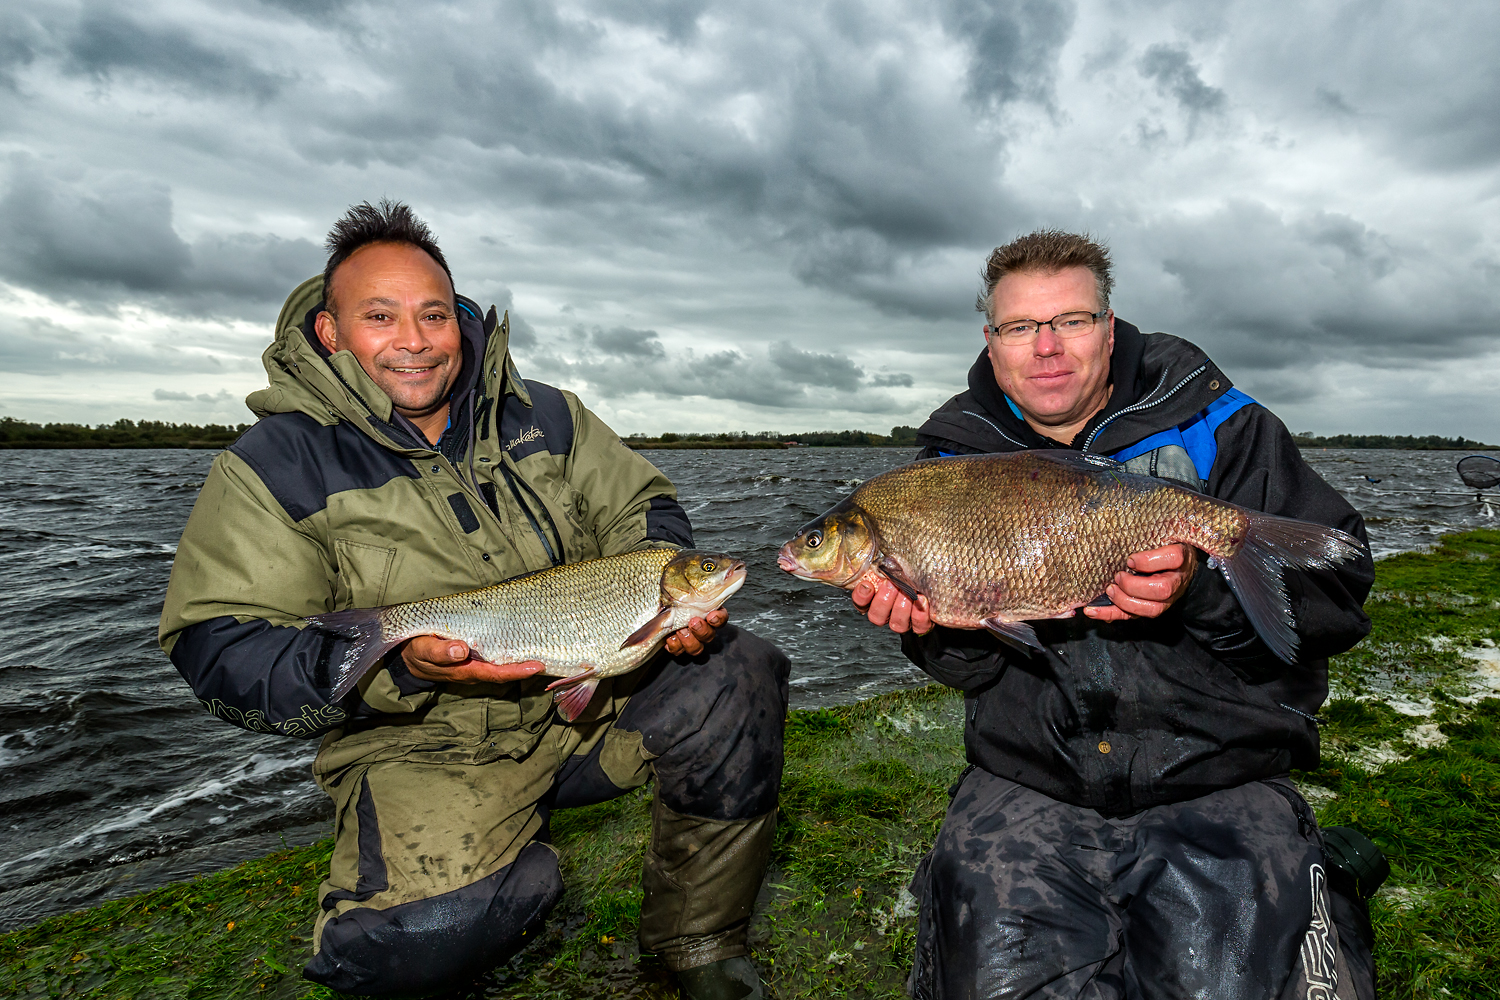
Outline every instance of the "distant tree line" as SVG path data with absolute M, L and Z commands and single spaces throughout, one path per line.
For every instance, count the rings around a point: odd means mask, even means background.
M 916 447 L 916 428 L 908 426 L 897 426 L 887 435 L 855 430 L 802 432 L 793 434 L 773 431 L 708 433 L 664 433 L 655 437 L 637 433 L 621 440 L 633 449 L 749 449 L 801 447 Z
M 61 423 L 36 424 L 0 416 L 0 449 L 35 448 L 187 448 L 220 449 L 232 442 L 251 425 L 196 425 L 122 419 L 110 424 L 102 424 L 92 427 L 85 424 Z
M 32 423 L 0 416 L 0 449 L 33 448 L 223 448 L 232 442 L 251 425 L 197 425 L 122 419 L 109 424 Z M 916 447 L 916 428 L 904 425 L 891 428 L 889 435 L 855 430 L 810 431 L 791 434 L 773 431 L 752 432 L 633 434 L 621 440 L 635 449 L 674 448 L 744 449 L 801 447 Z M 1293 436 L 1300 448 L 1398 449 L 1411 450 L 1492 450 L 1498 447 L 1460 437 L 1367 435 L 1317 436 L 1308 431 Z
M 1294 439 L 1300 448 L 1388 449 L 1411 450 L 1490 450 L 1500 447 L 1489 445 L 1462 437 L 1448 438 L 1435 435 L 1422 436 L 1358 435 L 1345 434 L 1329 436 L 1317 436 L 1308 431 L 1295 434 Z

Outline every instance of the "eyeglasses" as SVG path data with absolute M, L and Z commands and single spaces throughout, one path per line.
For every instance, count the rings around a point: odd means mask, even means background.
M 1046 322 L 1026 319 L 1009 322 L 997 327 L 986 325 L 985 332 L 997 336 L 1004 346 L 1020 346 L 1035 342 L 1042 326 L 1051 326 L 1058 338 L 1067 339 L 1081 337 L 1093 331 L 1097 322 L 1108 314 L 1108 308 L 1095 313 L 1076 311 L 1059 314 Z

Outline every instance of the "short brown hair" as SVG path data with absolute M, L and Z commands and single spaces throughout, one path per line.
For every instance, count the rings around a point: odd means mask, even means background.
M 1095 276 L 1100 309 L 1108 309 L 1113 282 L 1109 249 L 1086 234 L 1074 234 L 1055 229 L 1042 229 L 1020 237 L 1005 245 L 998 247 L 988 256 L 985 267 L 981 272 L 982 290 L 976 300 L 976 309 L 992 320 L 993 292 L 998 281 L 1007 274 L 1016 273 L 1052 274 L 1074 267 L 1087 267 Z

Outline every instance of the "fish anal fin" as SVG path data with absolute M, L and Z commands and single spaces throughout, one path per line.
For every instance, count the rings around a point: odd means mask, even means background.
M 1024 622 L 1007 622 L 991 617 L 982 620 L 982 624 L 1001 639 L 1021 651 L 1029 653 L 1033 649 L 1040 651 L 1044 648 L 1037 637 L 1032 627 Z
M 559 690 L 555 691 L 553 696 L 559 715 L 567 722 L 572 723 L 581 716 L 591 703 L 599 682 L 598 677 L 590 677 Z
M 619 648 L 623 650 L 627 647 L 654 640 L 671 619 L 672 609 L 669 607 L 661 609 L 658 613 L 628 636 L 621 644 Z
M 918 600 L 920 593 L 907 577 L 905 572 L 898 562 L 889 555 L 885 555 L 878 561 L 877 566 L 887 579 L 905 596 L 914 603 Z

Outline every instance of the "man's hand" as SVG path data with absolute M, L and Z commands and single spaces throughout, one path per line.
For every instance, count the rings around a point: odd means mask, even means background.
M 513 663 L 497 664 L 474 658 L 468 645 L 458 640 L 444 639 L 430 634 L 412 638 L 402 649 L 402 656 L 410 673 L 421 679 L 438 682 L 475 683 L 504 683 L 528 678 L 541 671 L 545 665 L 536 660 Z
M 887 627 L 898 633 L 911 631 L 918 635 L 923 635 L 931 631 L 934 626 L 930 616 L 925 597 L 919 597 L 915 604 L 898 590 L 889 580 L 882 580 L 877 590 L 866 581 L 859 582 L 851 593 L 852 602 L 876 626 Z
M 1127 562 L 1128 569 L 1117 574 L 1105 592 L 1114 606 L 1087 607 L 1083 609 L 1086 616 L 1102 621 L 1113 622 L 1135 617 L 1150 618 L 1158 617 L 1180 598 L 1190 584 L 1197 566 L 1197 550 L 1179 542 L 1162 547 L 1132 555 Z
M 667 651 L 673 655 L 685 654 L 691 656 L 699 655 L 713 639 L 717 628 L 722 627 L 727 621 L 728 613 L 721 608 L 710 612 L 706 617 L 693 617 L 687 626 L 669 635 L 664 644 Z

